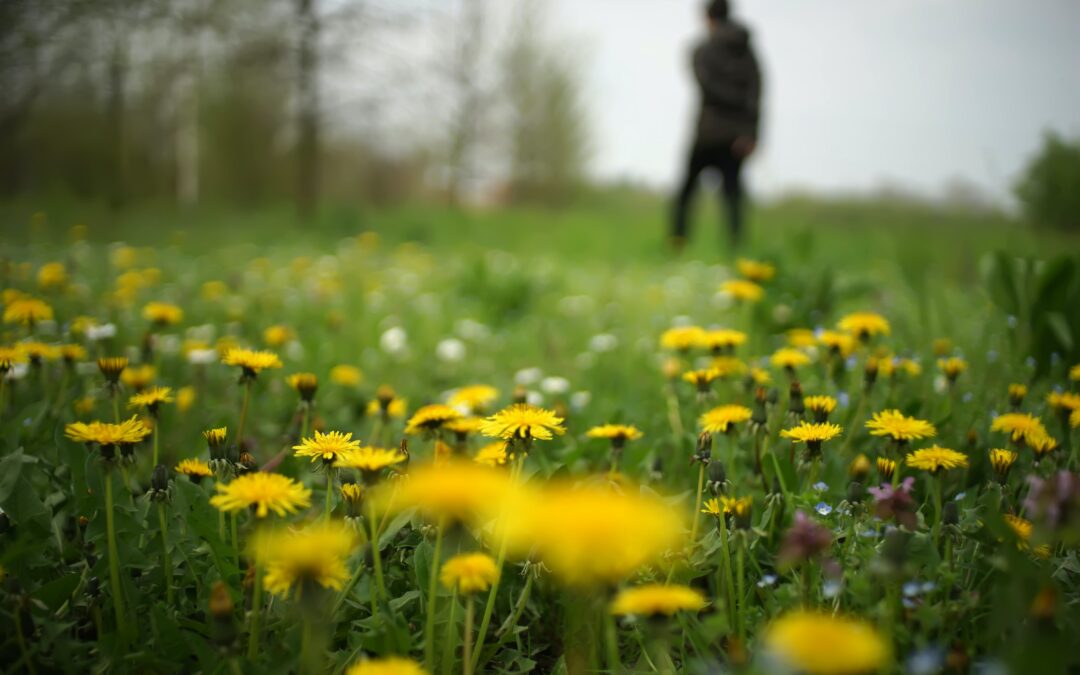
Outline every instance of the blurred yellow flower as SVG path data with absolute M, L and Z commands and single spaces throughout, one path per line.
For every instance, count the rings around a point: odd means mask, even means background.
M 31 327 L 37 323 L 44 321 L 52 320 L 54 315 L 52 307 L 40 299 L 24 296 L 12 300 L 6 303 L 3 315 L 3 323 L 18 324 Z
M 152 413 L 156 412 L 159 406 L 164 403 L 170 403 L 175 400 L 170 387 L 151 387 L 132 395 L 129 399 L 128 408 L 143 408 L 147 409 Z
M 463 595 L 467 595 L 488 590 L 499 576 L 499 570 L 494 559 L 484 553 L 470 553 L 455 556 L 446 561 L 441 568 L 439 578 L 444 587 L 454 590 Z
M 663 615 L 670 616 L 680 611 L 698 611 L 706 605 L 705 597 L 698 591 L 689 587 L 675 584 L 650 584 L 621 590 L 612 603 L 610 609 L 611 613 L 617 615 L 636 615 L 648 617 Z
M 770 263 L 743 258 L 736 259 L 736 268 L 740 275 L 754 282 L 763 282 L 771 280 L 775 275 L 775 267 Z
M 590 438 L 603 439 L 607 439 L 615 443 L 623 443 L 630 440 L 637 440 L 643 436 L 642 432 L 636 427 L 632 425 L 612 424 L 606 424 L 593 427 L 586 432 L 586 436 Z
M 182 309 L 176 305 L 168 303 L 154 301 L 146 304 L 142 311 L 143 318 L 159 326 L 175 325 L 181 322 L 184 314 Z
M 512 483 L 506 473 L 472 462 L 453 459 L 439 465 L 427 464 L 410 470 L 408 480 L 397 482 L 393 488 L 385 485 L 374 494 L 377 505 L 394 511 L 415 508 L 429 521 L 465 522 L 476 525 L 484 523 L 494 516 L 513 493 L 526 494 L 525 488 Z
M 887 436 L 898 442 L 904 442 L 932 437 L 936 435 L 936 428 L 930 422 L 906 416 L 898 410 L 893 409 L 874 413 L 869 421 L 865 425 L 873 436 Z
M 19 343 L 18 347 L 24 356 L 28 358 L 33 363 L 40 363 L 43 361 L 53 361 L 59 358 L 60 354 L 60 350 L 57 346 L 35 341 L 28 341 Z
M 268 327 L 264 330 L 263 335 L 264 342 L 270 347 L 275 348 L 279 348 L 292 341 L 295 337 L 294 331 L 286 325 L 279 324 Z
M 335 463 L 335 467 L 358 469 L 365 472 L 375 472 L 402 462 L 406 460 L 407 456 L 397 449 L 393 449 L 365 446 L 346 451 L 338 456 Z
M 176 466 L 174 470 L 179 474 L 188 476 L 194 479 L 199 479 L 212 476 L 213 473 L 208 463 L 202 460 L 195 458 L 182 459 Z
M 891 659 L 890 645 L 869 622 L 836 616 L 830 613 L 797 610 L 772 621 L 766 628 L 763 639 L 765 646 L 791 669 L 810 675 L 858 675 L 878 671 Z
M 837 405 L 837 400 L 831 396 L 825 395 L 811 395 L 804 398 L 804 405 L 807 410 L 815 414 L 818 421 L 824 421 L 835 409 Z
M 210 280 L 205 282 L 201 285 L 200 294 L 205 301 L 215 301 L 225 297 L 228 293 L 228 287 L 224 282 L 217 280 Z
M 51 262 L 42 265 L 38 272 L 37 278 L 38 286 L 44 290 L 54 290 L 62 288 L 67 285 L 68 277 L 66 267 L 62 262 Z
M 462 417 L 461 412 L 454 408 L 443 404 L 430 404 L 417 409 L 406 423 L 405 434 L 415 434 L 423 432 L 432 432 L 438 429 L 448 421 Z
M 503 465 L 514 456 L 507 454 L 507 445 L 506 441 L 499 440 L 485 445 L 478 450 L 474 456 L 474 461 L 480 464 L 492 467 Z
M 1015 442 L 1022 441 L 1026 443 L 1036 439 L 1048 436 L 1046 428 L 1038 418 L 1028 413 L 1005 413 L 994 418 L 991 423 L 991 431 L 1009 434 L 1011 440 Z
M 817 340 L 831 352 L 845 358 L 851 354 L 855 349 L 856 345 L 856 339 L 851 334 L 844 332 L 826 330 L 821 332 Z
M 1031 522 L 1013 514 L 1006 514 L 1003 516 L 1006 523 L 1016 536 L 1018 548 L 1029 549 L 1033 526 Z M 1034 548 L 1032 552 L 1038 557 L 1043 558 L 1049 557 L 1051 550 L 1048 545 L 1042 544 Z
M 796 328 L 786 331 L 786 337 L 788 346 L 792 348 L 801 349 L 815 346 L 817 343 L 817 338 L 813 330 L 803 328 Z
M 15 346 L 0 346 L 0 375 L 5 374 L 17 364 L 21 364 L 26 362 L 27 358 L 22 349 L 16 344 Z
M 742 279 L 730 279 L 723 282 L 720 287 L 720 291 L 739 301 L 750 302 L 758 302 L 764 295 L 764 289 L 758 284 L 748 280 Z
M 684 352 L 701 345 L 705 332 L 700 326 L 680 326 L 671 328 L 662 333 L 660 339 L 660 346 L 665 349 L 669 349 L 677 351 Z
M 448 400 L 449 405 L 456 408 L 464 408 L 473 414 L 482 414 L 487 408 L 499 396 L 499 391 L 495 388 L 488 385 L 478 384 L 461 387 L 451 394 Z
M 125 385 L 138 391 L 146 388 L 153 382 L 156 376 L 156 368 L 150 364 L 144 364 L 137 366 L 133 366 L 125 369 L 121 374 L 121 380 Z
M 313 399 L 318 387 L 318 379 L 315 374 L 306 372 L 292 374 L 286 377 L 287 384 L 293 389 L 298 392 L 302 400 L 309 402 Z
M 226 353 L 222 360 L 225 365 L 241 367 L 247 377 L 253 377 L 263 370 L 273 368 L 282 368 L 283 364 L 275 353 L 268 351 L 260 351 L 237 348 L 233 348 Z
M 177 391 L 176 398 L 176 402 L 177 410 L 181 413 L 187 412 L 193 405 L 196 399 L 196 389 L 192 386 L 184 386 Z
M 839 320 L 837 326 L 840 330 L 853 334 L 857 339 L 862 340 L 879 335 L 888 335 L 890 331 L 889 321 L 879 314 L 870 312 L 857 312 L 846 315 Z
M 352 665 L 345 671 L 345 675 L 428 675 L 426 671 L 416 662 L 406 658 L 398 657 L 388 657 L 361 661 Z
M 966 454 L 950 449 L 937 446 L 917 450 L 906 455 L 905 460 L 906 465 L 916 469 L 926 470 L 934 474 L 941 470 L 949 470 L 969 467 L 969 461 Z
M 747 334 L 741 331 L 732 329 L 713 329 L 702 332 L 699 346 L 705 349 L 715 352 L 722 352 L 732 350 L 746 342 L 747 338 Z
M 86 360 L 88 355 L 86 350 L 82 345 L 73 343 L 61 345 L 60 350 L 60 355 L 67 363 L 72 364 L 77 362 Z
M 809 364 L 810 360 L 809 356 L 802 351 L 792 348 L 782 348 L 775 351 L 770 357 L 770 362 L 774 367 L 787 369 L 791 371 Z
M 947 379 L 951 381 L 956 379 L 959 375 L 968 369 L 968 364 L 963 358 L 953 357 L 939 359 L 937 363 L 938 367 L 945 375 Z
M 331 382 L 340 386 L 347 387 L 357 387 L 363 380 L 363 375 L 359 368 L 346 364 L 338 364 L 331 368 L 329 375 Z
M 300 530 L 263 531 L 256 534 L 252 547 L 253 555 L 260 567 L 265 570 L 264 583 L 267 590 L 276 595 L 288 595 L 293 588 L 301 588 L 306 584 L 316 584 L 326 589 L 341 590 L 350 575 L 346 562 L 358 542 L 354 530 L 335 521 L 324 521 Z

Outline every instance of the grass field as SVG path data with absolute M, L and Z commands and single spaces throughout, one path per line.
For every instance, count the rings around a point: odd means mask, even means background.
M 4 583 L 0 659 L 15 672 L 421 672 L 803 672 L 1065 672 L 1079 665 L 1070 641 L 1080 628 L 1078 435 L 1077 300 L 1080 296 L 1077 239 L 1034 231 L 1009 219 L 895 204 L 793 200 L 756 207 L 744 256 L 767 265 L 738 265 L 722 247 L 711 204 L 700 201 L 695 242 L 677 259 L 664 246 L 665 203 L 645 195 L 602 195 L 568 210 L 451 211 L 431 206 L 376 209 L 326 208 L 314 225 L 299 227 L 288 209 L 175 211 L 147 206 L 122 213 L 61 201 L 2 205 L 4 294 L 0 560 Z M 128 359 L 116 385 L 94 361 L 112 355 Z M 192 481 L 185 458 L 209 463 L 206 480 Z M 633 425 L 625 444 L 596 426 Z M 366 451 L 313 431 L 352 433 Z M 280 484 L 246 489 L 252 477 L 282 476 Z M 135 413 L 146 431 L 113 428 Z M 225 427 L 219 448 L 202 432 Z M 396 654 L 416 664 L 379 661 Z M 270 350 L 261 358 L 234 348 Z

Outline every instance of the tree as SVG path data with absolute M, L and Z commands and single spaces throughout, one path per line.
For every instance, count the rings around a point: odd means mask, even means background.
M 1042 147 L 1028 164 L 1015 187 L 1015 192 L 1028 219 L 1037 224 L 1067 230 L 1080 231 L 1080 138 L 1066 140 L 1052 131 L 1045 135 Z

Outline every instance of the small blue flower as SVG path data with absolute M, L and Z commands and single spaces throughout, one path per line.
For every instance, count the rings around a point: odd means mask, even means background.
M 986 358 L 988 363 L 993 363 L 997 361 L 998 356 L 998 352 L 992 349 L 987 351 Z
M 944 659 L 944 650 L 939 647 L 931 646 L 913 653 L 908 659 L 907 664 L 908 672 L 912 675 L 931 675 L 940 671 L 943 665 Z
M 818 481 L 812 485 L 812 489 L 818 492 L 823 492 L 828 490 L 828 485 L 822 481 Z
M 847 408 L 850 403 L 850 395 L 846 392 L 839 392 L 837 396 L 838 406 L 843 409 Z
M 879 537 L 877 531 L 872 529 L 867 529 L 861 531 L 858 533 L 860 537 L 871 539 Z
M 823 584 L 822 591 L 824 598 L 831 599 L 837 596 L 842 589 L 842 584 L 837 580 L 833 580 L 829 579 Z
M 1010 329 L 1015 329 L 1018 323 L 1017 317 L 1013 315 L 1007 315 L 1007 324 Z
M 914 581 L 909 581 L 904 584 L 902 588 L 902 592 L 905 597 L 913 597 L 919 595 L 921 588 L 921 583 Z
M 832 506 L 824 502 L 819 502 L 815 507 L 815 511 L 822 516 L 828 516 L 832 512 L 833 508 Z
M 966 497 L 966 492 L 960 492 L 954 497 L 954 501 L 960 502 L 961 501 Z
M 1051 365 L 1057 366 L 1061 361 L 1061 357 L 1059 353 L 1053 352 L 1051 355 Z
M 766 574 L 756 583 L 757 587 L 761 588 L 772 587 L 777 581 L 778 577 L 773 574 Z
M 921 593 L 926 594 L 932 593 L 936 588 L 936 584 L 932 581 L 926 581 L 921 584 L 920 589 Z
M 1032 356 L 1028 356 L 1025 360 L 1025 364 L 1029 369 L 1033 369 L 1036 367 L 1037 363 L 1036 359 Z
M 853 356 L 849 356 L 845 361 L 845 370 L 854 370 L 857 364 L 857 359 Z

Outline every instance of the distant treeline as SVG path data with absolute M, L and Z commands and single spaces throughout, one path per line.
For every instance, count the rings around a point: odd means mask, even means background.
M 252 203 L 293 198 L 302 212 L 311 212 L 323 198 L 376 204 L 411 199 L 565 202 L 582 186 L 589 137 L 573 48 L 546 36 L 540 1 L 455 0 L 447 2 L 348 0 L 4 0 L 0 10 L 0 194 L 58 192 L 122 205 L 143 199 L 193 205 L 201 201 Z

